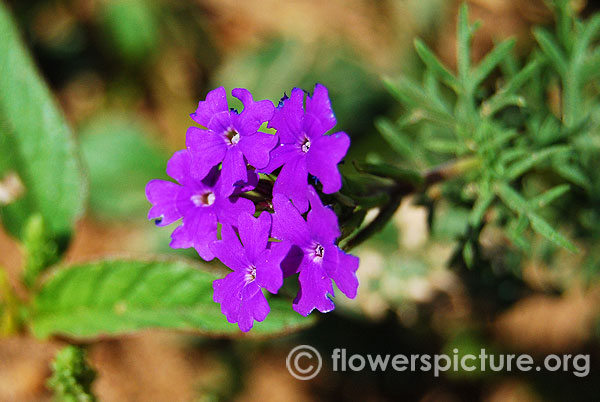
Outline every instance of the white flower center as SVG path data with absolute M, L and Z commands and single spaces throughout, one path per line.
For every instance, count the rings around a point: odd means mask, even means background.
M 215 195 L 212 191 L 208 191 L 201 194 L 196 194 L 191 196 L 190 198 L 193 204 L 198 207 L 202 207 L 211 206 L 215 201 L 216 196 Z
M 315 244 L 314 251 L 315 259 L 322 259 L 324 254 L 324 248 L 321 244 L 317 243 Z
M 247 271 L 244 278 L 247 284 L 253 282 L 256 278 L 256 267 L 252 266 L 251 266 L 247 268 Z
M 234 129 L 233 128 L 229 128 L 224 134 L 226 143 L 230 145 L 234 145 L 238 143 L 240 139 L 240 134 Z
M 305 153 L 307 153 L 310 149 L 311 143 L 309 138 L 305 137 L 305 139 L 301 147 L 302 151 Z

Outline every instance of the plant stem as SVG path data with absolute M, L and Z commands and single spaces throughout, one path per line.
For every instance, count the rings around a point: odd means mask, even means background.
M 392 217 L 401 204 L 403 198 L 407 195 L 422 191 L 439 182 L 448 180 L 461 175 L 479 166 L 480 162 L 479 158 L 473 157 L 463 159 L 455 160 L 436 167 L 428 171 L 423 174 L 422 186 L 417 186 L 413 183 L 405 182 L 397 182 L 391 189 L 389 193 L 389 200 L 386 204 L 382 206 L 374 220 L 361 229 L 353 236 L 343 243 L 340 248 L 348 251 L 361 244 L 383 228 Z
M 0 266 L 0 336 L 5 336 L 14 334 L 18 332 L 20 326 L 19 317 L 19 301 L 14 293 L 7 276 L 6 270 Z

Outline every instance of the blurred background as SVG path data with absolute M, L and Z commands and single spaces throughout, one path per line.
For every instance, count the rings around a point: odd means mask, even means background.
M 483 232 L 481 241 L 487 258 L 486 268 L 470 270 L 450 264 L 458 236 L 464 232 L 468 210 L 438 204 L 431 227 L 429 210 L 407 199 L 384 231 L 356 251 L 361 259 L 357 299 L 336 298 L 337 309 L 306 331 L 272 339 L 214 339 L 157 330 L 88 344 L 90 362 L 99 374 L 93 388 L 101 401 L 204 401 L 219 400 L 264 401 L 598 401 L 599 394 L 600 285 L 589 281 L 577 256 L 564 251 L 548 265 L 541 241 L 528 257 L 506 246 L 493 229 Z M 146 219 L 145 183 L 152 178 L 165 178 L 165 165 L 171 153 L 184 147 L 186 131 L 198 101 L 216 86 L 249 88 L 256 97 L 276 102 L 295 85 L 311 91 L 316 81 L 328 86 L 339 128 L 350 135 L 353 143 L 347 160 L 360 160 L 370 156 L 397 162 L 373 126 L 376 116 L 397 117 L 399 108 L 381 84 L 381 76 L 418 75 L 421 68 L 412 47 L 414 37 L 422 37 L 448 65 L 454 66 L 456 2 L 449 0 L 294 0 L 152 0 L 7 0 L 37 64 L 76 133 L 90 182 L 89 210 L 79 225 L 67 258 L 71 262 L 118 254 L 177 254 L 197 259 L 194 251 L 168 248 L 170 228 L 159 229 Z M 334 347 L 346 347 L 349 353 L 449 353 L 456 347 L 466 354 L 484 348 L 499 353 L 528 353 L 540 358 L 549 353 L 591 353 L 592 368 L 589 377 L 578 378 L 569 373 L 527 373 L 455 372 L 434 379 L 431 373 L 333 373 L 325 357 L 322 373 L 312 381 L 298 382 L 285 371 L 285 356 L 297 344 L 314 345 L 326 357 Z M 41 342 L 28 337 L 0 339 L 0 401 L 47 401 L 51 396 L 45 387 L 51 358 L 64 341 Z M 552 23 L 552 15 L 541 0 L 470 0 L 470 14 L 484 23 L 475 39 L 474 58 L 481 57 L 496 42 L 511 35 L 518 38 L 517 52 L 526 56 L 532 44 L 531 26 Z M 16 279 L 23 260 L 18 245 L 5 234 L 0 232 L 0 261 Z M 595 12 L 593 2 L 578 1 L 576 6 L 585 15 Z

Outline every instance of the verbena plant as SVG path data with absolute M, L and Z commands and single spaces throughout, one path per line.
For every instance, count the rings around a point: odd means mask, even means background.
M 244 197 L 253 206 L 246 211 L 249 229 L 255 226 L 251 212 L 277 213 L 278 204 L 292 209 L 294 217 L 280 222 L 280 231 L 262 230 L 267 237 L 294 242 L 282 234 L 288 221 L 305 222 L 309 198 L 313 209 L 323 210 L 321 220 L 335 229 L 323 231 L 340 257 L 369 238 L 388 223 L 404 198 L 412 193 L 425 200 L 432 185 L 441 187 L 441 198 L 452 205 L 469 208 L 467 231 L 457 240 L 460 261 L 471 267 L 480 259 L 479 235 L 486 225 L 497 225 L 513 245 L 528 253 L 535 233 L 561 249 L 584 253 L 593 266 L 599 264 L 590 245 L 598 239 L 600 210 L 599 135 L 600 15 L 583 21 L 576 17 L 566 0 L 552 2 L 557 17 L 554 32 L 540 27 L 533 30 L 537 45 L 524 59 L 514 55 L 512 38 L 498 44 L 478 64 L 472 64 L 471 41 L 478 24 L 469 24 L 466 5 L 460 8 L 457 31 L 457 74 L 444 65 L 421 40 L 414 43 L 425 69 L 422 79 L 385 79 L 385 84 L 406 111 L 396 122 L 382 117 L 375 124 L 402 163 L 355 163 L 356 173 L 331 186 L 312 166 L 305 175 L 305 199 L 299 200 L 294 190 L 279 191 L 274 187 L 283 180 L 278 166 L 264 171 Z M 0 210 L 4 228 L 21 241 L 26 259 L 21 281 L 30 293 L 25 300 L 17 296 L 0 269 L 0 331 L 6 335 L 25 330 L 40 338 L 59 335 L 78 340 L 93 340 L 102 335 L 116 335 L 149 328 L 169 328 L 223 336 L 240 334 L 237 326 L 229 323 L 213 299 L 213 285 L 222 275 L 193 262 L 169 258 L 109 259 L 69 267 L 61 261 L 79 216 L 83 213 L 87 186 L 72 133 L 35 68 L 4 5 L 0 4 L 0 179 Z M 60 394 L 87 395 L 91 378 L 80 355 L 71 351 L 61 355 L 51 384 Z M 295 313 L 286 297 L 269 297 L 270 315 L 252 329 L 252 334 L 277 334 L 305 328 L 315 321 Z M 315 307 L 324 312 L 334 308 L 327 295 L 332 293 L 330 278 L 318 294 L 325 305 L 297 306 L 296 310 L 306 315 Z M 237 240 L 236 222 L 226 223 L 210 240 Z M 221 251 L 207 243 L 198 248 L 206 259 Z M 356 292 L 335 279 L 337 268 L 326 272 L 351 298 Z M 289 245 L 274 265 L 292 257 Z M 257 271 L 243 272 L 243 278 L 255 280 Z M 229 321 L 240 322 L 239 317 L 226 308 Z M 274 293 L 281 283 L 264 285 Z M 328 250 L 315 248 L 317 258 Z M 165 219 L 164 210 L 151 217 Z M 193 239 L 178 245 L 195 246 Z M 327 168 L 331 173 L 340 159 Z M 230 302 L 239 307 L 242 298 Z M 223 304 L 224 296 L 215 299 Z

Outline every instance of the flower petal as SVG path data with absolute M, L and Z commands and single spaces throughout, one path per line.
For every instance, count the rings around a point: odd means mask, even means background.
M 189 150 L 186 149 L 175 152 L 168 162 L 166 171 L 169 176 L 174 179 L 179 183 L 183 185 L 189 185 L 191 181 L 190 178 L 191 160 L 191 156 L 188 151 Z
M 196 112 L 190 115 L 193 120 L 199 124 L 207 128 L 212 116 L 218 113 L 229 110 L 226 94 L 224 87 L 219 87 L 209 92 L 206 97 L 206 101 L 200 101 Z
M 246 198 L 234 197 L 217 197 L 214 206 L 219 222 L 225 224 L 229 224 L 237 227 L 240 214 L 246 213 L 250 214 L 254 214 L 255 208 L 254 203 Z
M 256 168 L 261 169 L 268 166 L 270 159 L 270 151 L 278 144 L 278 136 L 266 133 L 258 132 L 249 136 L 243 136 L 240 140 L 238 144 L 249 164 Z
M 234 271 L 245 272 L 251 264 L 246 257 L 245 251 L 233 229 L 230 225 L 224 224 L 221 229 L 221 240 L 211 242 L 210 249 L 217 258 L 225 265 Z
M 282 261 L 281 266 L 284 278 L 286 278 L 294 274 L 299 272 L 302 263 L 305 257 L 305 253 L 300 247 L 296 245 L 292 245 L 284 259 Z
M 312 96 L 307 97 L 306 102 L 306 114 L 311 114 L 318 118 L 325 133 L 326 132 L 332 129 L 336 123 L 336 119 L 331 106 L 327 88 L 321 84 L 316 84 L 314 91 Z
M 209 261 L 213 259 L 214 255 L 209 246 L 213 241 L 217 240 L 217 220 L 215 214 L 211 211 L 200 210 L 195 213 L 189 214 L 184 217 L 182 225 L 175 229 L 171 236 L 172 240 L 170 244 L 171 248 L 185 248 L 194 247 L 202 259 Z
M 272 118 L 275 109 L 273 103 L 269 100 L 254 101 L 252 95 L 248 90 L 241 88 L 237 88 L 232 91 L 232 95 L 240 100 L 245 108 L 243 110 L 239 115 L 237 126 L 241 135 L 251 135 L 257 132 L 261 125 Z
M 303 124 L 303 133 L 305 133 L 312 142 L 316 139 L 324 135 L 327 131 L 318 118 L 312 114 L 307 113 L 304 117 Z
M 224 158 L 227 150 L 227 146 L 221 136 L 209 130 L 203 130 L 196 127 L 191 127 L 187 129 L 186 138 L 186 145 L 190 153 L 192 160 L 192 172 L 195 177 L 199 179 L 206 177 L 212 168 L 219 164 Z
M 304 101 L 304 91 L 299 88 L 294 88 L 289 98 L 284 100 L 282 105 L 275 109 L 273 116 L 269 122 L 268 127 L 276 129 L 281 142 L 290 144 L 298 142 L 301 138 L 302 124 L 304 113 L 303 105 Z
M 336 214 L 332 209 L 323 205 L 315 189 L 311 186 L 309 186 L 308 193 L 311 209 L 307 216 L 307 221 L 312 237 L 322 244 L 334 244 L 336 239 L 341 235 Z
M 232 146 L 227 149 L 227 152 L 223 161 L 221 173 L 221 194 L 224 196 L 228 196 L 232 194 L 236 188 L 236 186 L 243 186 L 248 178 L 248 174 L 247 165 L 241 150 L 236 146 Z
M 237 127 L 235 127 L 234 120 L 237 115 L 235 112 L 225 111 L 213 115 L 209 123 L 208 127 L 209 131 L 213 131 L 214 133 L 218 135 L 222 138 L 223 142 L 225 141 L 225 134 L 231 129 L 235 129 L 237 132 Z
M 287 161 L 281 170 L 275 182 L 273 190 L 273 194 L 283 194 L 292 200 L 296 208 L 303 214 L 308 208 L 308 200 L 307 196 L 308 186 L 308 176 L 305 157 L 301 156 L 297 156 Z
M 270 311 L 270 307 L 262 291 L 258 291 L 250 300 L 243 300 L 241 306 L 240 304 L 238 319 L 238 325 L 241 331 L 248 332 L 253 327 L 254 321 L 261 322 L 266 318 Z
M 313 263 L 307 263 L 301 268 L 299 276 L 300 290 L 293 304 L 293 309 L 303 316 L 308 316 L 315 308 L 321 312 L 326 313 L 333 310 L 336 307 L 328 296 L 334 293 L 331 281 L 319 264 Z
M 274 209 L 273 220 L 272 236 L 280 240 L 286 240 L 295 245 L 302 247 L 310 244 L 311 239 L 307 224 L 298 211 L 284 195 L 274 193 L 273 202 Z
M 271 215 L 267 212 L 263 212 L 258 218 L 254 218 L 251 214 L 240 214 L 238 221 L 238 229 L 244 248 L 247 259 L 253 264 L 257 262 L 257 258 L 266 248 L 271 230 L 272 220 Z
M 159 226 L 166 226 L 178 220 L 182 217 L 178 210 L 176 201 L 181 187 L 175 183 L 162 180 L 151 180 L 146 187 L 146 196 L 150 203 L 153 205 L 148 214 L 148 220 L 156 219 L 156 224 Z
M 213 281 L 213 287 L 214 291 L 213 296 L 213 300 L 217 303 L 221 304 L 221 311 L 227 318 L 228 322 L 235 323 L 238 321 L 240 305 L 242 301 L 241 298 L 241 292 L 244 285 L 244 274 L 239 272 L 232 272 L 223 278 Z
M 302 155 L 299 150 L 298 146 L 294 143 L 295 144 L 279 144 L 271 151 L 269 156 L 270 158 L 268 165 L 265 167 L 258 170 L 262 173 L 271 174 L 275 170 L 280 167 L 291 159 Z
M 244 274 L 236 272 L 232 272 L 222 279 L 214 280 L 213 285 L 214 293 L 213 298 L 215 302 L 221 304 L 221 310 L 230 323 L 238 323 L 239 328 L 244 332 L 248 332 L 252 327 L 255 320 L 260 322 L 264 320 L 270 311 L 270 308 L 264 295 L 256 285 L 245 285 Z M 253 287 L 252 296 L 246 298 L 244 295 L 248 287 Z
M 325 250 L 325 254 L 330 253 L 337 253 L 337 264 L 333 270 L 333 267 L 327 263 L 324 264 L 325 269 L 330 278 L 332 278 L 341 292 L 351 299 L 356 298 L 357 290 L 359 283 L 356 276 L 356 272 L 359 266 L 359 258 L 353 255 L 347 254 L 336 246 L 331 246 Z
M 309 173 L 317 177 L 322 183 L 324 193 L 329 194 L 334 193 L 340 190 L 342 185 L 341 176 L 338 170 L 337 165 L 345 156 L 350 144 L 350 139 L 346 133 L 340 132 L 331 135 L 319 137 L 311 141 L 311 147 L 307 155 L 306 163 Z
M 287 242 L 282 242 L 280 243 L 274 243 L 278 246 L 263 251 L 257 258 L 256 267 L 256 281 L 258 285 L 272 293 L 277 293 L 283 283 L 283 273 L 281 267 L 281 263 L 287 255 L 291 244 Z

